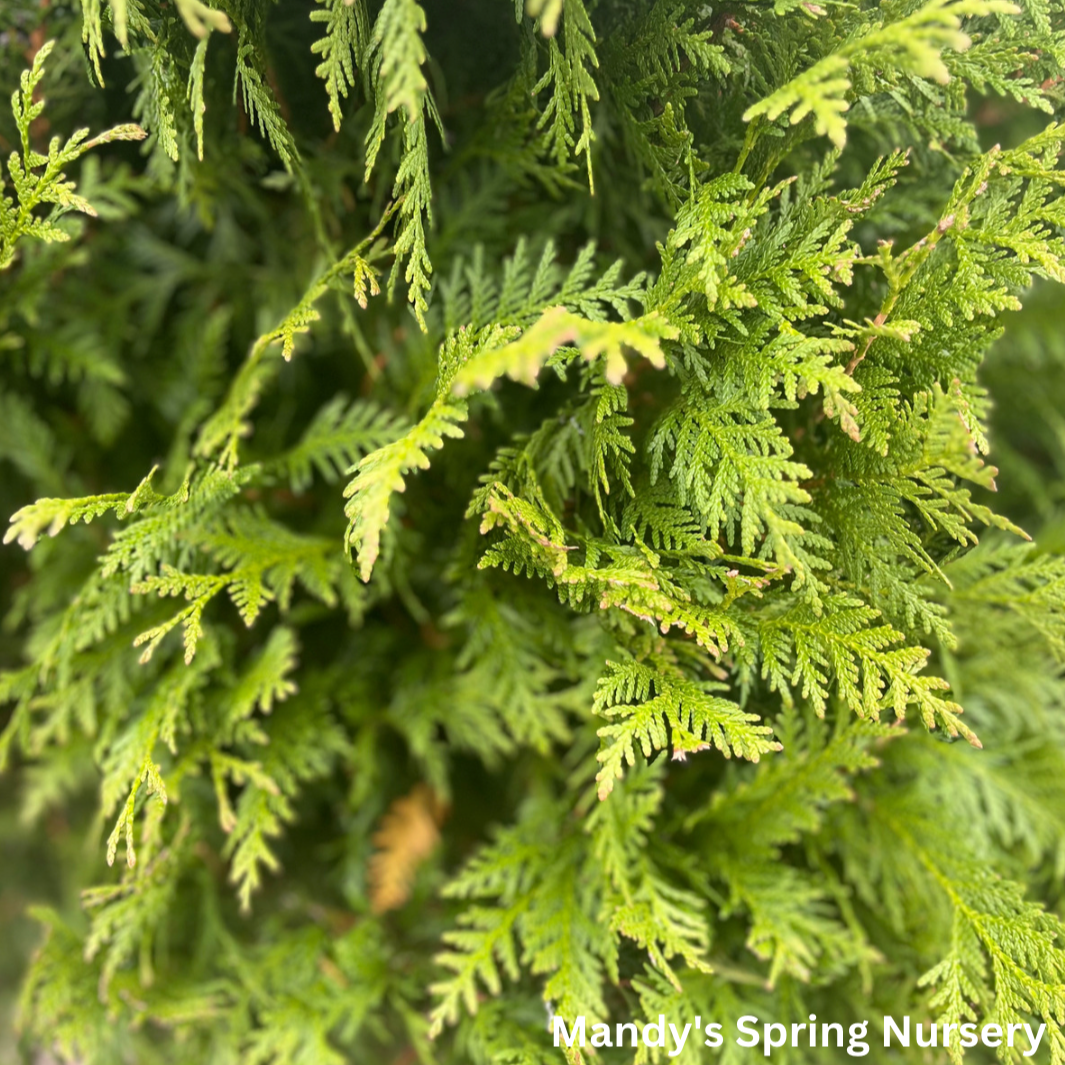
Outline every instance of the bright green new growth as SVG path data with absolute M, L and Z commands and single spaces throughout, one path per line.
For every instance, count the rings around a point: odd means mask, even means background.
M 879 1018 L 1048 1025 L 1040 1060 L 1065 1065 L 1065 930 L 1057 885 L 1065 868 L 1065 581 L 1060 408 L 1065 392 L 1059 289 L 1065 278 L 1065 8 L 1059 0 L 906 0 L 861 4 L 544 0 L 447 6 L 412 1 L 84 0 L 77 20 L 15 0 L 27 21 L 61 39 L 37 50 L 15 93 L 0 206 L 0 491 L 9 508 L 4 596 L 13 649 L 0 662 L 0 765 L 18 790 L 23 820 L 1 840 L 57 854 L 64 888 L 34 914 L 48 932 L 23 981 L 17 1020 L 25 1042 L 70 1062 L 539 1062 L 562 1059 L 544 1028 L 548 1014 L 599 1021 L 757 1017 L 781 1023 Z M 46 76 L 44 61 L 82 46 L 95 82 L 132 89 L 133 123 L 40 146 L 44 115 L 54 128 L 128 105 L 87 85 L 79 61 Z M 692 1039 L 690 1061 L 745 1062 L 735 1045 L 714 1052 Z M 782 1048 L 784 1063 L 823 1062 L 824 1049 Z M 601 1060 L 666 1061 L 646 1047 Z M 104 145 L 148 136 L 142 154 Z
M 66 212 L 75 211 L 92 216 L 97 214 L 91 203 L 76 193 L 74 182 L 67 180 L 63 169 L 94 148 L 116 140 L 140 140 L 146 135 L 141 128 L 131 123 L 121 125 L 90 139 L 88 129 L 78 130 L 63 143 L 59 137 L 52 138 L 45 156 L 31 146 L 31 128 L 44 111 L 44 100 L 35 100 L 35 93 L 44 76 L 46 60 L 53 47 L 50 42 L 38 50 L 31 69 L 22 73 L 19 88 L 11 96 L 11 107 L 21 144 L 21 153 L 13 151 L 7 159 L 7 171 L 14 198 L 6 194 L 6 185 L 0 165 L 0 271 L 9 268 L 15 260 L 17 241 L 31 239 L 47 242 L 63 242 L 70 239 L 70 234 L 56 223 Z M 52 205 L 48 217 L 33 212 L 42 205 Z

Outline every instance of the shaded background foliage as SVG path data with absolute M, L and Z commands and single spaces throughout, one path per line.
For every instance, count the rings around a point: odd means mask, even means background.
M 1002 916 L 1006 941 L 1048 987 L 1044 1017 L 1065 1009 L 1058 935 L 1065 842 L 1062 627 L 1065 353 L 1059 288 L 1038 284 L 976 374 L 965 377 L 971 337 L 945 326 L 946 370 L 914 362 L 904 399 L 961 375 L 967 404 L 986 418 L 999 491 L 978 500 L 1037 536 L 1035 553 L 997 531 L 972 555 L 906 513 L 928 557 L 951 571 L 950 588 L 885 547 L 890 572 L 853 580 L 844 551 L 831 557 L 832 589 L 861 595 L 933 657 L 927 673 L 944 677 L 985 745 L 982 754 L 925 733 L 914 714 L 904 739 L 855 716 L 833 683 L 824 725 L 800 693 L 793 708 L 735 650 L 726 675 L 689 639 L 656 642 L 621 612 L 561 608 L 555 591 L 498 570 L 478 576 L 484 545 L 465 509 L 498 451 L 548 423 L 571 425 L 576 443 L 547 440 L 542 498 L 573 535 L 622 541 L 625 453 L 588 450 L 603 413 L 585 401 L 609 390 L 596 368 L 542 376 L 536 392 L 512 380 L 476 399 L 475 418 L 395 497 L 373 580 L 363 586 L 343 556 L 346 543 L 365 566 L 365 542 L 346 536 L 340 485 L 354 461 L 397 438 L 435 403 L 437 375 L 464 370 L 440 345 L 464 321 L 486 330 L 503 314 L 477 292 L 525 238 L 535 263 L 546 240 L 567 267 L 594 240 L 596 277 L 619 257 L 625 268 L 571 307 L 624 328 L 654 304 L 636 271 L 671 277 L 659 251 L 702 182 L 732 170 L 750 128 L 741 115 L 840 45 L 848 12 L 791 4 L 553 4 L 567 56 L 581 44 L 565 35 L 587 6 L 596 38 L 594 145 L 579 153 L 580 105 L 570 145 L 537 131 L 551 94 L 530 92 L 551 61 L 542 27 L 504 3 L 426 1 L 424 74 L 444 135 L 424 116 L 434 216 L 424 231 L 434 284 L 421 324 L 405 305 L 407 281 L 357 307 L 348 275 L 260 397 L 239 465 L 265 464 L 207 535 L 167 560 L 227 569 L 287 530 L 303 589 L 286 605 L 282 576 L 255 626 L 243 624 L 247 602 L 214 601 L 192 667 L 174 636 L 141 668 L 131 638 L 176 612 L 169 598 L 106 622 L 92 685 L 35 706 L 42 722 L 2 777 L 0 927 L 5 1017 L 24 984 L 20 1034 L 1 1048 L 14 1061 L 45 1048 L 77 1061 L 337 1062 L 374 1054 L 388 1061 L 549 1060 L 542 997 L 565 1012 L 737 1016 L 849 1019 L 887 1012 L 953 1016 L 964 1006 L 931 995 L 959 985 L 980 1010 L 1028 1013 L 958 921 L 959 901 Z M 0 276 L 0 509 L 11 515 L 36 498 L 130 493 L 156 463 L 155 492 L 179 495 L 205 421 L 222 406 L 252 344 L 290 316 L 315 278 L 376 227 L 394 196 L 404 155 L 404 109 L 429 97 L 402 84 L 375 170 L 365 173 L 377 95 L 355 76 L 333 122 L 311 48 L 324 29 L 308 15 L 341 7 L 293 1 L 225 4 L 235 25 L 246 27 L 262 99 L 232 91 L 240 34 L 211 32 L 204 67 L 203 159 L 186 90 L 198 40 L 166 5 L 148 4 L 162 43 L 128 58 L 108 31 L 102 58 L 84 40 L 86 5 L 14 2 L 0 10 L 0 78 L 5 97 L 44 40 L 55 39 L 34 139 L 137 120 L 150 132 L 146 145 L 110 144 L 77 163 L 78 187 L 99 217 L 64 216 L 70 243 L 21 245 L 17 265 Z M 1061 5 L 1029 3 L 1021 17 L 1038 55 L 974 58 L 945 91 L 916 73 L 859 72 L 831 192 L 861 185 L 878 155 L 910 148 L 897 183 L 850 234 L 870 256 L 881 238 L 908 248 L 935 224 L 963 165 L 996 143 L 1015 148 L 1060 112 Z M 596 685 L 620 656 L 692 683 L 719 680 L 784 743 L 754 767 L 709 751 L 632 767 L 605 802 L 595 799 L 597 733 L 613 704 Z M 49 639 L 121 523 L 80 525 L 1 555 L 6 696 Z M 670 375 L 631 359 L 619 413 L 629 412 L 640 457 L 680 386 L 725 372 L 712 359 L 757 312 L 695 303 L 686 308 L 704 331 L 698 339 L 624 334 L 626 345 L 664 343 Z M 155 751 L 174 802 L 166 811 L 134 787 L 138 865 L 119 877 L 103 845 L 125 798 L 122 753 L 164 687 L 188 675 L 174 756 Z M 832 149 L 811 123 L 767 122 L 744 171 L 755 180 L 804 175 L 803 197 L 823 192 L 810 177 Z M 817 395 L 775 411 L 800 460 L 818 472 L 846 443 Z M 810 331 L 875 315 L 885 292 L 883 278 L 866 266 Z M 452 975 L 434 959 L 465 913 L 472 924 L 447 950 L 497 953 Z M 646 41 L 691 17 L 687 40 L 663 67 Z M 510 965 L 500 915 L 521 908 L 522 965 Z M 347 273 L 376 265 L 386 288 L 391 252 L 364 245 Z M 1042 85 L 1042 111 L 1009 96 L 1017 71 Z M 222 763 L 209 762 L 219 719 L 240 704 Z M 1035 916 L 994 873 L 1015 880 L 1047 913 Z M 276 102 L 274 137 L 255 131 L 263 100 Z M 907 618 L 899 596 L 913 584 L 925 610 Z M 0 119 L 4 155 L 20 140 L 6 113 Z M 412 217 L 395 215 L 385 232 L 392 249 Z M 43 919 L 51 938 L 25 977 Z M 688 575 L 707 610 L 723 598 Z M 993 13 L 966 27 L 994 38 Z M 921 5 L 881 5 L 893 22 Z M 918 983 L 944 957 L 955 972 Z M 721 529 L 721 543 L 740 556 L 740 535 Z M 919 275 L 931 304 L 942 277 Z M 970 591 L 1002 573 L 990 595 Z M 431 1011 L 446 1029 L 429 1041 Z M 31 920 L 29 901 L 55 908 Z M 742 189 L 721 198 L 738 211 Z

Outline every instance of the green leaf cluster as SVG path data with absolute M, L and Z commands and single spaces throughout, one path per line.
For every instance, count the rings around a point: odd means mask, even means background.
M 0 913 L 0 1032 L 10 1016 L 22 1052 L 72 1063 L 537 1063 L 563 1060 L 544 1022 L 757 1017 L 778 1023 L 894 1016 L 1049 1026 L 1039 1060 L 1065 1065 L 1065 446 L 1065 349 L 1059 285 L 1065 280 L 1065 13 L 1061 0 L 701 3 L 696 0 L 477 0 L 449 7 L 412 0 L 84 0 L 76 7 L 10 0 L 0 17 L 0 82 L 13 99 L 0 136 L 0 502 L 11 517 L 0 562 L 0 843 L 15 887 Z M 697 1046 L 690 1060 L 745 1062 L 738 1048 Z M 648 1047 L 603 1053 L 604 1062 L 666 1060 Z M 814 1065 L 823 1051 L 793 1047 L 780 1060 Z

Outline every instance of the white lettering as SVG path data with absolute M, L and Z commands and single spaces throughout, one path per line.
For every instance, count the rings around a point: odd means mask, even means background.
M 665 1014 L 658 1014 L 657 1020 L 646 1023 L 628 1022 L 613 1024 L 589 1021 L 584 1015 L 567 1020 L 550 1012 L 548 1020 L 555 1047 L 584 1048 L 590 1035 L 590 1046 L 596 1048 L 645 1048 L 662 1050 L 669 1059 L 681 1057 L 693 1030 L 702 1032 L 704 1047 L 720 1049 L 724 1044 L 723 1024 L 710 1022 L 703 1025 L 703 1017 L 695 1017 L 693 1022 L 668 1022 Z M 1008 1024 L 967 1022 L 945 1023 L 913 1023 L 908 1015 L 897 1018 L 885 1015 L 883 1019 L 884 1046 L 910 1048 L 913 1037 L 918 1047 L 970 1048 L 980 1045 L 995 1048 L 1007 1046 L 1029 1059 L 1035 1057 L 1044 1042 L 1047 1024 L 1012 1023 Z M 762 1022 L 756 1015 L 744 1015 L 736 1021 L 736 1045 L 748 1049 L 761 1047 L 764 1057 L 770 1058 L 777 1049 L 790 1046 L 798 1048 L 808 1041 L 811 1047 L 845 1047 L 850 1057 L 866 1057 L 870 1051 L 868 1039 L 870 1021 L 849 1024 L 818 1022 L 814 1013 L 806 1023 Z
M 842 1024 L 837 1023 L 822 1023 L 821 1030 L 821 1034 L 822 1046 L 828 1048 L 830 1036 L 834 1031 L 836 1042 L 836 1047 L 839 1048 L 843 1046 L 843 1039 L 844 1037 Z
M 868 1029 L 868 1021 L 863 1021 L 851 1025 L 849 1031 L 849 1044 L 847 1050 L 848 1055 L 854 1057 L 863 1057 L 869 1053 L 869 1045 L 865 1040 Z
M 675 1051 L 669 1052 L 668 1057 L 676 1057 L 682 1050 L 684 1046 L 691 1027 L 690 1023 L 685 1025 L 683 1032 L 679 1034 L 675 1026 L 670 1022 L 669 1029 L 676 1047 Z
M 901 1031 L 894 1021 L 893 1017 L 884 1016 L 884 1047 L 891 1047 L 892 1031 L 901 1045 L 908 1048 L 910 1045 L 910 1019 L 908 1016 L 903 1018 L 904 1027 Z
M 784 1046 L 788 1038 L 788 1033 L 785 1025 L 778 1023 L 773 1023 L 767 1022 L 763 1027 L 763 1040 L 764 1056 L 769 1057 L 773 1049 Z M 774 1041 L 777 1032 L 779 1032 L 779 1041 Z
M 938 1026 L 934 1023 L 930 1025 L 930 1035 L 927 1042 L 924 1037 L 924 1023 L 916 1025 L 916 1042 L 919 1047 L 934 1047 L 938 1046 Z
M 572 1048 L 574 1044 L 574 1040 L 579 1036 L 578 1046 L 583 1047 L 585 1043 L 585 1019 L 583 1015 L 576 1018 L 571 1032 L 567 1030 L 564 1019 L 556 1015 L 553 1019 L 554 1041 L 554 1046 L 558 1048 L 560 1037 L 564 1041 L 566 1046 Z
M 757 1022 L 757 1016 L 745 1015 L 738 1020 L 737 1025 L 738 1030 L 751 1041 L 746 1042 L 741 1039 L 737 1038 L 737 1045 L 748 1048 L 756 1046 L 759 1041 L 759 1035 L 756 1029 L 751 1025 L 746 1022 Z
M 1031 1049 L 1023 1054 L 1024 1057 L 1032 1057 L 1037 1052 L 1046 1029 L 1046 1023 L 1040 1025 L 1037 1032 L 1034 1035 L 1027 1022 L 1024 1026 L 1030 1045 Z
M 666 1038 L 665 1029 L 665 1017 L 661 1013 L 657 1022 L 648 1024 L 644 1026 L 642 1035 L 644 1047 L 664 1047 Z M 649 1032 L 653 1033 L 658 1038 L 652 1043 Z

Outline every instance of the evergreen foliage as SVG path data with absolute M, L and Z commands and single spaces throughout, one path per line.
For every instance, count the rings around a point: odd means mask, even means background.
M 331 1065 L 362 1060 L 533 1064 L 576 1056 L 553 1048 L 547 1018 L 639 1021 L 668 1017 L 861 1020 L 887 1013 L 947 1022 L 1046 1023 L 1037 1061 L 1065 1065 L 1065 431 L 1061 289 L 1065 276 L 1065 4 L 1060 0 L 754 0 L 710 5 L 692 0 L 422 0 L 80 0 L 78 6 L 11 0 L 0 13 L 0 77 L 12 111 L 0 118 L 0 500 L 7 508 L 0 659 L 0 836 L 10 876 L 0 954 L 22 1061 Z M 686 1060 L 752 1060 L 690 1040 Z M 602 1051 L 603 1060 L 664 1061 L 664 1049 Z M 824 1049 L 780 1049 L 784 1063 L 823 1062 Z M 927 1061 L 918 1047 L 882 1059 Z

